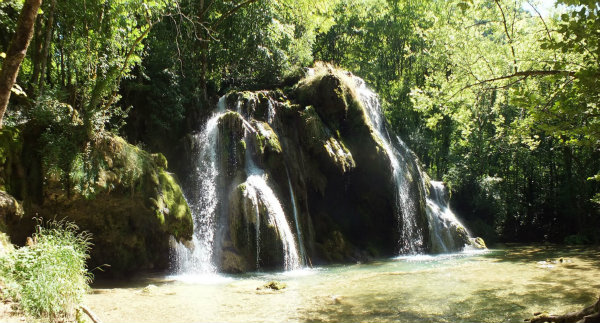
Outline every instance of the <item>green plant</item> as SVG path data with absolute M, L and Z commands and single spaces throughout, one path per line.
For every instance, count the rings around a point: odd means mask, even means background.
M 43 227 L 41 220 L 36 227 L 34 234 L 28 245 L 13 251 L 0 259 L 0 273 L 8 292 L 8 296 L 18 303 L 26 314 L 36 318 L 57 321 L 73 317 L 82 300 L 92 276 L 88 272 L 86 267 L 91 235 L 86 232 L 78 232 L 79 228 L 75 224 L 65 221 L 49 221 Z

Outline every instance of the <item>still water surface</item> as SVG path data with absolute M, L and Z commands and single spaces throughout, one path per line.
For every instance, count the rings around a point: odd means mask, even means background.
M 521 322 L 535 312 L 544 310 L 554 313 L 562 313 L 579 309 L 594 302 L 600 291 L 600 247 L 586 247 L 526 246 L 479 252 L 469 252 L 432 256 L 423 255 L 402 257 L 365 264 L 323 267 L 283 273 L 260 273 L 232 276 L 164 276 L 144 277 L 131 282 L 98 283 L 84 301 L 104 322 Z M 258 288 L 273 280 L 286 283 L 287 288 L 279 291 Z

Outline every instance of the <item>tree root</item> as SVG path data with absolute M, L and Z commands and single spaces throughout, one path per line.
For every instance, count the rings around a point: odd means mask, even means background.
M 81 305 L 80 308 L 94 323 L 101 323 L 101 321 L 87 306 L 83 305 Z
M 587 307 L 580 311 L 576 312 L 571 312 L 566 314 L 560 315 L 551 315 L 544 313 L 535 313 L 533 318 L 524 320 L 533 323 L 600 323 L 600 296 L 597 302 L 593 305 Z

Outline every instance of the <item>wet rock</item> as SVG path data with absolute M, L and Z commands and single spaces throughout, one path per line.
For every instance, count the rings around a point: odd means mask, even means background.
M 241 173 L 244 169 L 247 144 L 244 140 L 246 131 L 251 131 L 250 124 L 246 122 L 240 114 L 236 112 L 229 111 L 219 118 L 218 122 L 219 136 L 218 150 L 219 162 L 225 175 L 230 178 L 239 177 L 244 177 Z
M 149 285 L 145 287 L 140 290 L 140 294 L 149 295 L 155 294 L 157 292 L 158 288 L 156 285 L 150 284 Z
M 271 281 L 260 287 L 257 287 L 257 290 L 261 290 L 268 289 L 278 291 L 287 288 L 287 286 L 285 283 L 277 281 Z
M 477 238 L 469 238 L 469 244 L 473 247 L 479 249 L 487 249 L 487 247 L 484 240 L 480 237 L 475 237 Z
M 242 273 L 250 270 L 251 269 L 248 264 L 245 258 L 241 256 L 234 250 L 229 249 L 225 249 L 222 253 L 221 262 L 221 271 L 229 273 Z

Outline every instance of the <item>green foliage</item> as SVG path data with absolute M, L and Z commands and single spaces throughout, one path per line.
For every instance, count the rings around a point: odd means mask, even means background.
M 412 143 L 419 136 L 417 115 L 412 109 L 412 104 L 408 95 L 412 86 L 421 84 L 425 70 L 427 56 L 417 55 L 428 46 L 421 33 L 421 28 L 432 25 L 433 21 L 429 13 L 436 3 L 428 1 L 348 0 L 339 2 L 333 9 L 335 22 L 331 28 L 318 34 L 314 48 L 316 59 L 333 63 L 351 71 L 365 79 L 380 94 L 385 113 L 393 128 L 407 140 Z
M 29 117 L 43 130 L 40 136 L 40 154 L 42 157 L 42 165 L 47 175 L 55 178 L 64 182 L 68 182 L 68 171 L 86 139 L 85 133 L 82 127 L 83 123 L 77 111 L 67 104 L 61 103 L 50 97 L 45 96 L 40 99 L 35 106 L 29 113 Z
M 566 6 L 559 16 L 538 16 L 525 1 L 454 0 L 442 1 L 345 0 L 267 0 L 205 1 L 90 0 L 84 1 L 58 1 L 53 12 L 50 1 L 44 2 L 36 33 L 18 81 L 29 97 L 13 100 L 8 122 L 15 125 L 30 121 L 40 128 L 40 153 L 46 175 L 59 181 L 68 190 L 91 197 L 122 182 L 136 189 L 147 158 L 126 145 L 114 151 L 108 148 L 106 130 L 118 133 L 123 126 L 127 139 L 175 157 L 174 143 L 197 128 L 212 108 L 217 96 L 231 89 L 259 89 L 295 83 L 314 60 L 330 62 L 363 77 L 380 95 L 389 124 L 415 151 L 434 179 L 446 179 L 451 187 L 459 213 L 507 239 L 561 240 L 597 222 L 600 181 L 594 180 L 600 168 L 600 114 L 599 25 L 597 1 L 560 0 Z M 6 0 L 0 4 L 0 52 L 6 51 L 22 1 Z M 338 111 L 333 110 L 320 117 L 334 133 L 338 130 L 333 117 Z M 39 82 L 33 80 L 42 63 L 44 49 L 48 50 L 46 71 L 38 71 Z M 104 153 L 119 155 L 115 160 L 106 160 Z M 45 35 L 50 31 L 49 47 L 45 49 Z M 351 110 L 355 102 L 346 101 L 346 106 Z M 54 11 L 54 24 L 47 24 Z M 131 170 L 130 176 L 116 169 Z
M 11 35 L 14 33 L 14 29 L 21 9 L 22 9 L 23 3 L 22 1 L 14 0 L 6 0 L 1 2 L 0 3 L 0 53 L 5 52 L 8 48 L 9 43 L 11 39 Z
M 86 268 L 86 262 L 90 245 L 90 235 L 84 232 L 80 233 L 78 227 L 72 223 L 51 221 L 44 226 L 37 224 L 31 245 L 19 248 L 0 258 L 0 270 L 1 276 L 11 298 L 18 302 L 26 314 L 36 318 L 54 321 L 60 321 L 73 317 L 87 290 L 91 277 Z

